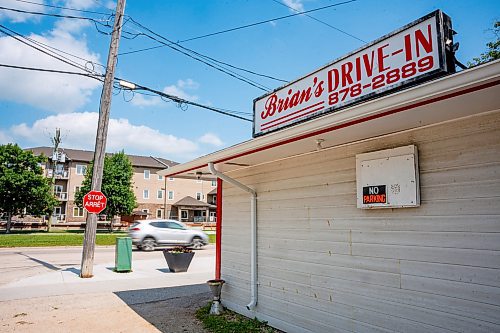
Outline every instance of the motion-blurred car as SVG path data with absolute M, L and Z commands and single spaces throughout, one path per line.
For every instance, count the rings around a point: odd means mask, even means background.
M 191 247 L 195 249 L 200 249 L 209 243 L 209 239 L 206 233 L 200 230 L 190 229 L 184 224 L 178 221 L 161 219 L 155 219 L 153 220 L 142 220 L 134 221 L 129 230 L 129 235 L 132 239 L 133 244 L 139 249 L 146 251 L 153 251 L 158 246 L 182 246 Z

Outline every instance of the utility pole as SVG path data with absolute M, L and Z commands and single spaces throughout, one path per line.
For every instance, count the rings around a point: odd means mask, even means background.
M 91 190 L 97 191 L 101 190 L 106 144 L 107 135 L 114 77 L 114 73 L 117 60 L 119 42 L 121 33 L 125 4 L 125 0 L 118 0 L 116 8 L 114 24 L 108 57 L 104 84 L 101 95 L 98 126 L 97 131 L 94 157 Z M 97 215 L 93 213 L 87 213 L 86 226 L 83 247 L 80 278 L 91 278 L 93 275 L 93 267 L 95 246 L 97 223 Z
M 55 182 L 57 167 L 57 163 L 59 160 L 59 153 L 58 149 L 61 142 L 60 132 L 60 128 L 56 128 L 55 136 L 51 138 L 51 141 L 54 147 L 53 149 L 52 160 L 52 171 L 51 184 L 52 194 L 55 194 Z M 47 222 L 47 232 L 49 232 L 53 223 L 55 219 L 55 216 L 53 211 Z M 58 200 L 60 199 L 59 197 Z

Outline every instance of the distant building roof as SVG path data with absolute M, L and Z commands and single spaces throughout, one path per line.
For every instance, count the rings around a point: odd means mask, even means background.
M 215 188 L 208 193 L 206 194 L 209 195 L 213 195 L 217 194 L 217 188 Z
M 187 196 L 173 204 L 173 206 L 188 206 L 195 207 L 193 206 L 200 207 L 216 207 L 213 205 L 211 205 L 205 202 L 200 201 L 190 196 Z
M 147 167 L 165 169 L 165 165 L 170 167 L 178 164 L 179 163 L 169 160 L 155 157 L 147 156 L 129 155 L 127 154 L 133 166 L 138 167 Z M 61 148 L 60 150 L 66 154 L 67 158 L 73 161 L 77 161 L 88 162 L 92 161 L 94 155 L 94 151 Z M 52 157 L 53 147 L 36 147 L 34 148 L 29 148 L 26 150 L 31 150 L 36 155 L 41 155 L 42 153 L 50 158 Z M 113 154 L 107 153 L 108 156 Z

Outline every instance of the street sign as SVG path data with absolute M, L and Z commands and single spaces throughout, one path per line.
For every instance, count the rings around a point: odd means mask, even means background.
M 106 207 L 107 199 L 105 195 L 102 192 L 98 191 L 89 191 L 83 198 L 83 206 L 89 213 L 93 213 L 97 214 L 103 211 Z

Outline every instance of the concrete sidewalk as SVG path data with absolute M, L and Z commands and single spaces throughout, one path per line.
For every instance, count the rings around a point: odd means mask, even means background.
M 138 260 L 132 263 L 133 272 L 127 273 L 117 273 L 113 271 L 114 263 L 94 265 L 94 278 L 85 279 L 79 278 L 79 267 L 69 267 L 61 270 L 29 277 L 0 286 L 0 332 L 38 332 L 42 331 L 73 332 L 205 332 L 194 317 L 194 310 L 210 301 L 210 294 L 205 282 L 214 277 L 214 261 L 212 256 L 195 256 L 187 273 L 171 273 L 164 259 Z

